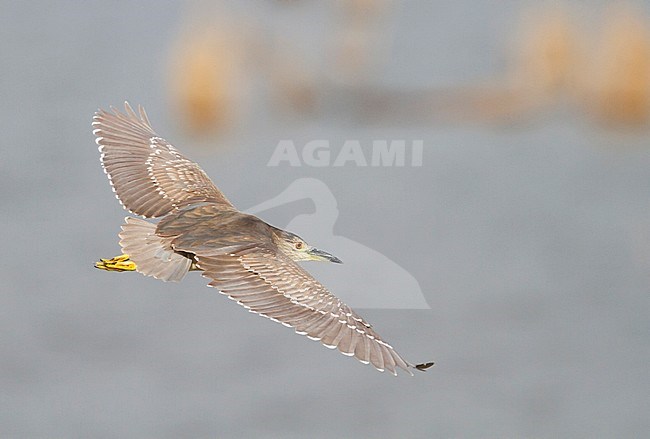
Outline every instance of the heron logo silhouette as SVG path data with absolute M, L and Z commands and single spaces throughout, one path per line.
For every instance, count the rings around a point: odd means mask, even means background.
M 292 182 L 288 187 L 275 197 L 249 208 L 244 212 L 256 215 L 261 212 L 299 200 L 309 199 L 314 203 L 315 209 L 313 213 L 296 215 L 284 228 L 302 236 L 309 237 L 310 242 L 317 242 L 341 258 L 345 263 L 334 267 L 319 267 L 315 264 L 310 266 L 310 270 L 329 288 L 337 292 L 343 300 L 352 307 L 361 308 L 394 309 L 431 309 L 424 296 L 417 280 L 405 269 L 385 255 L 365 245 L 343 236 L 334 235 L 334 227 L 339 214 L 335 196 L 324 182 L 315 178 L 299 178 Z M 351 287 L 360 284 L 359 277 L 363 278 L 363 288 Z

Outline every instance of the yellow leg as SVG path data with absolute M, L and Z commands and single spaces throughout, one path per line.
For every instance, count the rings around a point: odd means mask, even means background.
M 125 271 L 136 271 L 136 264 L 130 260 L 128 255 L 123 254 L 110 259 L 102 259 L 94 264 L 96 268 L 108 271 L 116 271 L 120 272 Z

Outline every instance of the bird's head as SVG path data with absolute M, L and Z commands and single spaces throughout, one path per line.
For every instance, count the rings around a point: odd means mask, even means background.
M 281 251 L 289 256 L 293 261 L 321 261 L 337 263 L 343 263 L 340 259 L 327 252 L 318 249 L 308 244 L 301 238 L 297 235 L 280 229 L 276 229 L 275 241 Z

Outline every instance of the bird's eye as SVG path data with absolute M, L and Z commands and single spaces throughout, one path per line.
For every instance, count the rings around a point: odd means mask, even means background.
M 295 249 L 299 250 L 303 248 L 303 244 L 302 242 L 298 242 L 296 243 L 295 244 Z

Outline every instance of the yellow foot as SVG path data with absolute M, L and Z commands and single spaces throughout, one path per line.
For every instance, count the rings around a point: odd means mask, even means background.
M 102 259 L 94 264 L 96 268 L 108 271 L 116 271 L 120 272 L 125 271 L 136 271 L 136 264 L 130 260 L 128 255 L 124 254 L 110 259 Z

